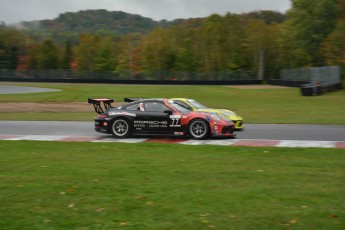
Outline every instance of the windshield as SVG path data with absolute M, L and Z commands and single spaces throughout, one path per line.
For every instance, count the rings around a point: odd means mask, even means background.
M 173 107 L 179 112 L 183 114 L 186 114 L 191 112 L 191 111 L 180 105 L 175 103 L 174 101 L 170 100 L 168 101 L 169 105 L 171 105 Z
M 192 99 L 188 100 L 188 101 L 191 105 L 197 109 L 206 109 L 209 108 L 204 105 L 194 100 L 190 100 Z

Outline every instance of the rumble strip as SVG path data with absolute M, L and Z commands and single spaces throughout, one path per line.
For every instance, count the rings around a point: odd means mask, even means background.
M 70 142 L 108 142 L 131 143 L 153 142 L 160 143 L 182 144 L 187 145 L 211 145 L 234 146 L 242 146 L 265 147 L 306 147 L 329 148 L 345 148 L 345 141 L 319 141 L 297 140 L 275 140 L 253 139 L 216 139 L 200 140 L 188 139 L 166 138 L 138 138 L 118 139 L 111 137 L 101 137 L 83 136 L 39 135 L 0 135 L 0 140 L 6 140 L 10 141 L 21 140 L 47 141 Z

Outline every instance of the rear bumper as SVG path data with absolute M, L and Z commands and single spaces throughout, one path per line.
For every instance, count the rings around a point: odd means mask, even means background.
M 95 131 L 97 132 L 109 134 L 111 133 L 110 128 L 111 126 L 109 121 L 103 120 L 95 119 L 94 123 L 95 127 Z

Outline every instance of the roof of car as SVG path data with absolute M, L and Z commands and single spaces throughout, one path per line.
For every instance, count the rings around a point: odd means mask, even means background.
M 149 99 L 143 99 L 135 101 L 128 103 L 129 104 L 134 104 L 139 102 L 143 102 L 156 101 L 163 101 L 168 99 L 158 98 L 151 98 Z

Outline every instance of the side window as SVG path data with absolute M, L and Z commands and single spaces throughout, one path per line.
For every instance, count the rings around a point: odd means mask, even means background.
M 164 112 L 164 110 L 168 110 L 170 109 L 163 104 L 164 103 L 158 102 L 146 102 L 144 108 L 145 106 L 145 111 L 156 112 Z
M 193 110 L 192 109 L 189 105 L 184 102 L 176 100 L 175 102 L 174 100 L 175 103 L 189 110 Z
M 126 107 L 127 110 L 139 110 L 139 103 L 136 103 L 132 105 Z

